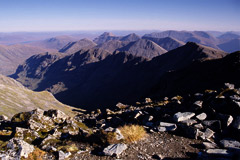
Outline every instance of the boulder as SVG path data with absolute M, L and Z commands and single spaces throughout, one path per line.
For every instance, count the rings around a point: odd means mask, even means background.
M 187 120 L 191 118 L 196 114 L 192 112 L 177 112 L 179 113 L 174 114 L 173 119 L 177 122 L 179 122 Z
M 103 155 L 111 156 L 116 155 L 116 156 L 120 155 L 123 151 L 127 149 L 127 145 L 125 144 L 113 144 L 111 145 L 107 146 L 109 147 L 104 148 L 103 153 L 105 154 Z
M 204 140 L 207 139 L 211 138 L 213 136 L 215 132 L 208 128 L 204 131 L 206 132 L 201 132 L 199 136 L 200 137 Z
M 220 120 L 206 120 L 202 122 L 203 125 L 215 131 L 221 131 L 221 124 Z
M 128 105 L 123 104 L 119 102 L 119 103 L 116 104 L 116 107 L 120 109 L 123 109 L 128 107 Z
M 161 122 L 160 122 L 158 127 L 157 128 L 158 133 L 159 132 L 174 131 L 177 129 L 177 125 L 173 123 Z
M 24 141 L 20 139 L 16 138 L 13 138 L 8 142 L 7 147 L 10 158 L 11 156 L 14 159 L 18 159 L 20 160 L 22 158 L 28 158 L 28 155 L 34 151 L 35 149 L 33 145 L 31 145 Z

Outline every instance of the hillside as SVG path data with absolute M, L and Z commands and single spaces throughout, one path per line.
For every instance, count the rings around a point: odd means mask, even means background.
M 218 47 L 222 49 L 224 51 L 229 53 L 237 51 L 240 51 L 240 38 L 236 38 L 238 39 L 233 39 L 226 42 L 218 45 Z
M 111 41 L 108 41 L 104 43 L 97 45 L 96 48 L 101 48 L 110 52 L 113 52 L 118 49 L 124 47 L 130 43 L 131 42 L 125 41 L 113 40 L 109 40 Z
M 56 100 L 52 94 L 46 91 L 39 92 L 35 92 L 28 89 L 24 87 L 18 82 L 10 78 L 0 75 L 0 106 L 1 104 L 0 111 L 0 115 L 4 115 L 10 118 L 17 113 L 22 112 L 31 111 L 31 110 L 39 108 L 44 110 L 55 109 L 60 110 L 69 115 L 70 116 L 74 115 L 72 110 L 73 108 L 69 106 L 63 104 Z
M 25 60 L 33 55 L 43 53 L 48 51 L 47 49 L 43 49 L 43 48 L 26 45 L 20 44 L 15 44 L 17 45 L 12 45 L 8 46 L 4 45 L 0 45 L 0 74 L 8 75 L 14 73 L 19 64 L 23 63 Z
M 60 52 L 68 54 L 72 54 L 82 49 L 90 49 L 96 46 L 96 45 L 97 44 L 92 41 L 88 39 L 81 39 L 81 40 L 74 42 L 70 42 L 65 46 L 61 49 L 58 51 Z

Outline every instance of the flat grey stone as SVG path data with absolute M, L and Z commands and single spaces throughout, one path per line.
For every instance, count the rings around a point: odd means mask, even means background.
M 203 142 L 203 145 L 205 149 L 212 149 L 217 148 L 217 144 L 208 142 Z
M 175 114 L 174 115 L 173 117 L 176 122 L 179 122 L 184 121 L 189 119 L 195 115 L 195 113 L 191 112 L 179 112 Z
M 228 152 L 228 150 L 226 149 L 209 149 L 205 152 L 209 155 L 219 157 L 232 157 L 232 153 Z
M 158 127 L 157 128 L 158 131 L 160 132 L 173 131 L 177 129 L 177 125 L 173 123 L 161 122 L 160 122 Z
M 225 148 L 240 148 L 240 142 L 236 140 L 232 139 L 224 139 L 220 141 L 220 144 Z
M 109 147 L 104 148 L 103 152 L 105 156 L 106 155 L 108 156 L 117 155 L 118 156 L 119 155 L 125 150 L 127 149 L 127 145 L 125 144 L 113 144 L 111 145 L 107 146 Z
M 190 126 L 197 123 L 197 121 L 192 119 L 188 119 L 188 120 L 181 121 L 181 123 L 183 123 L 187 125 L 188 126 Z

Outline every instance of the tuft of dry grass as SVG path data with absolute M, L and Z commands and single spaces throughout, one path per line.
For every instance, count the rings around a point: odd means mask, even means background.
M 45 155 L 46 155 L 46 152 L 43 151 L 38 148 L 36 148 L 33 152 L 28 155 L 28 158 L 24 159 L 26 158 L 22 158 L 22 160 L 43 160 Z
M 142 126 L 136 125 L 126 125 L 124 126 L 119 128 L 119 129 L 121 132 L 121 133 L 124 137 L 123 142 L 126 143 L 130 143 L 135 142 L 145 137 L 147 134 L 145 130 Z

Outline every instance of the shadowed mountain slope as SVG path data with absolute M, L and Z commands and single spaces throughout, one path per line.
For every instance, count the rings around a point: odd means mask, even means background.
M 13 74 L 19 64 L 23 63 L 25 60 L 35 54 L 39 54 L 42 53 L 47 52 L 47 50 L 39 47 L 30 46 L 28 45 L 17 44 L 15 45 L 6 46 L 4 45 L 0 45 L 0 74 L 9 75 L 9 74 Z

